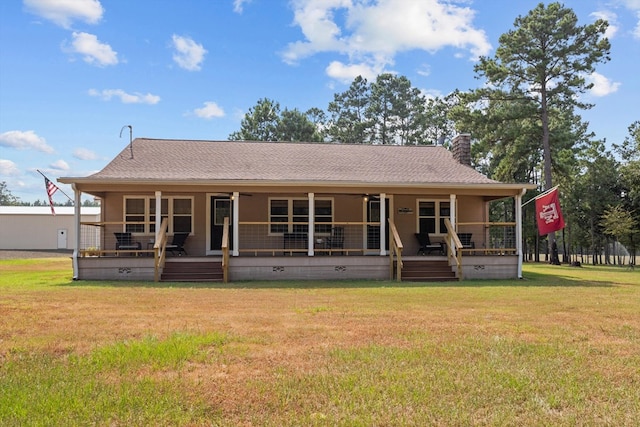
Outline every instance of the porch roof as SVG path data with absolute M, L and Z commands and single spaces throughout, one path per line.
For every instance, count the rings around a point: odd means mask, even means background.
M 491 180 L 472 168 L 457 162 L 446 148 L 439 146 L 412 146 L 318 143 L 176 140 L 136 138 L 130 147 L 126 147 L 101 171 L 87 177 L 68 177 L 58 179 L 64 183 L 124 184 L 145 182 L 193 184 L 219 182 L 234 182 L 239 183 L 260 182 L 275 185 L 288 185 L 300 183 L 315 185 L 373 184 L 394 186 L 427 184 L 487 186 L 502 185 L 497 181 Z M 525 184 L 517 184 L 521 189 Z

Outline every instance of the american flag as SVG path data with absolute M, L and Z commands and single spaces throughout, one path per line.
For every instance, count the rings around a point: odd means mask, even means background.
M 46 177 L 45 178 L 45 183 L 46 189 L 50 204 L 51 211 L 54 216 L 55 214 L 54 206 L 52 198 L 53 195 L 59 188 L 52 182 Z

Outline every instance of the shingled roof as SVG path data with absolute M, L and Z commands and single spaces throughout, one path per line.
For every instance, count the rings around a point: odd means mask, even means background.
M 419 184 L 498 184 L 475 170 L 456 161 L 445 147 L 437 146 L 410 146 L 320 143 L 306 143 L 176 140 L 137 138 L 118 155 L 101 171 L 86 178 L 91 181 L 145 181 L 150 180 L 162 182 L 260 181 L 278 183 L 319 183 Z

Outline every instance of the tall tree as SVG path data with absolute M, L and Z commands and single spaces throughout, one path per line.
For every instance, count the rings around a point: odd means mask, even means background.
M 535 103 L 542 130 L 540 141 L 542 148 L 544 163 L 544 182 L 546 190 L 553 187 L 550 127 L 550 113 L 551 109 L 570 110 L 577 108 L 590 108 L 590 105 L 580 101 L 578 95 L 593 87 L 584 78 L 595 70 L 595 64 L 609 60 L 610 42 L 603 36 L 609 24 L 603 20 L 598 20 L 591 25 L 579 26 L 577 17 L 573 11 L 556 2 L 546 6 L 542 2 L 524 17 L 520 16 L 514 22 L 515 29 L 502 35 L 494 58 L 482 57 L 475 67 L 476 72 L 487 79 L 490 86 L 496 89 L 487 92 L 489 96 L 518 101 L 525 99 Z M 555 233 L 550 233 L 549 238 L 549 246 L 552 253 L 552 263 L 559 263 L 555 241 Z
M 629 135 L 621 145 L 614 144 L 614 149 L 622 159 L 619 178 L 622 187 L 622 204 L 627 212 L 631 214 L 635 224 L 640 225 L 640 121 L 635 121 L 629 128 Z M 640 226 L 636 226 L 627 243 L 628 247 L 632 254 L 632 264 L 636 262 L 635 258 L 637 249 L 640 245 Z
M 334 95 L 334 100 L 329 103 L 328 110 L 330 114 L 330 122 L 327 129 L 328 136 L 334 141 L 346 143 L 366 143 L 370 142 L 370 124 L 366 117 L 366 113 L 370 100 L 370 88 L 366 79 L 361 76 L 357 76 L 354 80 L 347 91 Z
M 249 109 L 249 111 L 241 121 L 241 129 L 229 135 L 230 140 L 278 141 L 278 127 L 280 112 L 280 106 L 278 102 L 271 100 L 267 98 L 259 99 L 255 106 Z
M 2 181 L 0 184 L 0 206 L 10 206 L 19 204 L 20 201 L 19 198 L 15 197 L 8 188 L 6 181 Z
M 429 98 L 424 105 L 424 115 L 423 119 L 425 128 L 420 144 L 433 145 L 447 145 L 455 135 L 455 124 L 450 113 L 454 107 L 458 105 L 459 99 L 457 91 L 445 97 L 441 97 Z
M 308 117 L 297 109 L 290 110 L 285 107 L 278 121 L 276 128 L 277 139 L 280 141 L 295 142 L 303 141 L 304 142 L 317 142 L 321 140 L 314 123 L 310 121 Z

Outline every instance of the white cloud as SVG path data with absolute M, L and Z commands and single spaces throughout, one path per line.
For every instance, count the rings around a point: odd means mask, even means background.
M 98 159 L 98 157 L 96 153 L 91 150 L 84 148 L 77 148 L 73 153 L 73 157 L 74 157 L 80 160 L 94 160 Z
M 199 71 L 205 55 L 207 51 L 202 45 L 197 43 L 192 38 L 180 36 L 174 34 L 172 37 L 173 46 L 176 51 L 173 56 L 173 60 L 182 68 L 191 71 Z
M 210 119 L 216 117 L 224 117 L 226 112 L 214 102 L 205 102 L 204 107 L 195 109 L 193 112 L 197 117 L 206 119 Z
M 431 69 L 430 65 L 426 64 L 424 64 L 417 70 L 417 74 L 422 75 L 420 76 L 428 77 L 431 73 Z
M 47 144 L 44 138 L 37 135 L 33 130 L 23 131 L 14 130 L 12 131 L 8 131 L 0 134 L 0 146 L 4 146 L 18 149 L 19 150 L 35 149 L 35 150 L 47 153 L 54 153 L 54 148 Z
M 334 79 L 338 80 L 344 83 L 351 83 L 356 77 L 361 76 L 370 81 L 375 79 L 377 75 L 381 73 L 381 69 L 376 69 L 366 64 L 352 64 L 346 65 L 338 61 L 332 61 L 326 69 L 327 75 Z
M 347 56 L 350 63 L 364 63 L 369 64 L 370 69 L 382 69 L 389 64 L 393 64 L 395 55 L 401 52 L 416 50 L 435 52 L 446 47 L 453 47 L 464 51 L 473 59 L 489 53 L 491 46 L 484 31 L 476 28 L 472 25 L 475 12 L 469 8 L 459 6 L 440 0 L 381 0 L 374 2 L 367 0 L 295 0 L 293 4 L 294 12 L 294 24 L 300 27 L 305 40 L 290 43 L 282 54 L 283 60 L 288 63 L 293 64 L 306 57 L 322 52 L 336 52 Z M 327 71 L 336 70 L 335 64 L 328 67 Z
M 83 60 L 90 64 L 100 66 L 114 65 L 118 63 L 117 53 L 107 44 L 101 43 L 95 35 L 83 32 L 73 32 L 72 34 L 73 40 L 71 44 L 71 52 L 83 55 Z
M 635 13 L 638 20 L 632 32 L 634 38 L 640 39 L 640 0 L 622 0 L 625 7 Z
M 91 96 L 99 97 L 105 101 L 109 101 L 114 97 L 119 98 L 122 103 L 129 104 L 146 104 L 153 105 L 158 103 L 162 99 L 158 96 L 149 93 L 143 94 L 136 92 L 132 94 L 128 93 L 121 89 L 107 89 L 100 91 L 91 88 L 87 93 Z
M 233 4 L 234 6 L 233 11 L 240 14 L 243 12 L 245 3 L 246 4 L 248 4 L 253 0 L 234 0 Z
M 101 19 L 104 11 L 101 4 L 98 0 L 24 0 L 24 4 L 28 10 L 34 14 L 51 21 L 60 26 L 66 28 L 71 26 L 72 21 L 77 20 L 91 24 L 97 24 Z
M 61 159 L 50 164 L 49 167 L 57 171 L 68 171 L 70 168 L 67 162 Z
M 5 159 L 0 159 L 0 176 L 16 176 L 20 175 L 20 173 L 19 169 L 15 163 L 13 161 Z
M 622 83 L 612 81 L 603 75 L 595 72 L 587 77 L 587 81 L 594 84 L 590 92 L 593 96 L 600 97 L 608 95 L 617 91 Z

